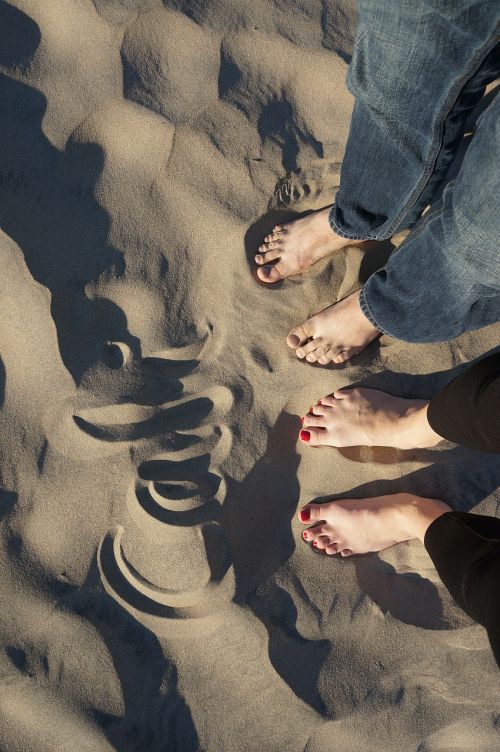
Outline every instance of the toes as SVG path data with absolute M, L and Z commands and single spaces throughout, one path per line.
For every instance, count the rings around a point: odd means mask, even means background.
M 299 510 L 298 515 L 301 522 L 305 524 L 312 524 L 317 523 L 324 520 L 322 509 L 322 505 L 316 504 L 311 503 L 306 505 Z
M 280 264 L 269 266 L 261 266 L 257 271 L 257 275 L 261 281 L 268 283 L 274 283 L 279 281 L 284 278 L 283 269 Z
M 309 414 L 304 416 L 303 423 L 304 428 L 314 427 L 324 427 L 325 421 L 324 416 L 317 416 Z
M 312 336 L 312 331 L 309 327 L 307 322 L 301 326 L 297 327 L 291 330 L 287 337 L 287 343 L 290 348 L 295 349 L 299 348 L 301 345 L 306 343 Z
M 313 540 L 312 545 L 319 550 L 324 550 L 332 543 L 331 539 L 329 535 L 320 535 Z
M 296 356 L 302 359 L 309 355 L 318 348 L 318 344 L 316 340 L 312 339 L 306 343 L 296 350 Z
M 298 512 L 299 520 L 306 525 L 313 525 L 326 524 L 324 514 L 323 504 L 305 504 Z
M 338 543 L 334 542 L 327 546 L 326 545 L 325 551 L 327 555 L 334 555 L 338 554 L 340 550 L 340 546 Z
M 333 358 L 333 362 L 336 364 L 341 364 L 347 361 L 350 357 L 346 351 L 343 351 L 339 353 L 334 357 Z
M 320 402 L 323 406 L 334 407 L 336 402 L 335 396 L 331 395 L 327 395 L 320 400 Z
M 344 399 L 353 395 L 354 391 L 354 389 L 346 387 L 346 388 L 341 389 L 337 390 L 333 393 L 333 399 L 335 400 Z
M 307 529 L 303 533 L 303 537 L 306 541 L 311 542 L 320 535 L 328 535 L 329 532 L 322 523 L 319 525 L 313 526 Z
M 264 252 L 275 249 L 282 246 L 280 241 L 276 239 L 272 239 L 259 246 L 259 251 Z M 273 236 L 269 236 L 267 237 L 271 237 Z
M 267 251 L 263 253 L 255 255 L 255 262 L 260 265 L 268 263 L 280 257 L 281 255 L 281 251 L 278 247 L 277 249 L 271 251 Z
M 352 555 L 353 553 L 353 551 L 347 548 L 340 551 L 340 555 L 343 557 L 347 557 Z
M 310 408 L 310 414 L 316 415 L 323 416 L 328 412 L 328 408 L 319 403 L 318 403 Z
M 317 361 L 320 365 L 326 365 L 331 362 L 331 358 L 325 355 L 320 356 Z
M 299 437 L 302 442 L 307 444 L 311 446 L 319 446 L 327 444 L 327 433 L 324 429 L 320 428 L 315 428 L 309 427 L 306 429 L 302 429 L 299 434 Z

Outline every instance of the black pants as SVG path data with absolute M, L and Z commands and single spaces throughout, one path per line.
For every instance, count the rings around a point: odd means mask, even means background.
M 453 597 L 466 613 L 486 628 L 496 660 L 500 667 L 500 518 L 457 512 L 448 512 L 434 521 L 427 530 L 424 543 L 439 575 Z M 428 410 L 428 420 L 434 431 L 447 440 L 487 452 L 500 453 L 500 352 L 480 361 L 455 379 L 431 401 Z

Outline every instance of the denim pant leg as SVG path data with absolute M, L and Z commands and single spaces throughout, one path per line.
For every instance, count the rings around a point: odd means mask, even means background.
M 330 224 L 336 233 L 346 238 L 365 239 L 383 239 L 409 224 L 424 207 L 423 197 L 441 160 L 446 160 L 448 150 L 442 148 L 446 139 L 452 143 L 471 106 L 475 104 L 488 76 L 486 61 L 498 42 L 495 32 L 500 23 L 500 4 L 494 0 L 358 0 L 358 31 L 348 78 L 348 87 L 356 98 L 336 202 L 330 213 Z M 473 78 L 476 86 L 469 86 Z
M 411 342 L 430 342 L 445 341 L 463 333 L 500 320 L 500 255 L 499 248 L 500 226 L 500 96 L 497 96 L 481 117 L 456 179 L 446 185 L 442 198 L 442 203 L 431 209 L 388 261 L 386 267 L 370 277 L 360 293 L 360 304 L 365 315 L 379 330 L 396 338 Z

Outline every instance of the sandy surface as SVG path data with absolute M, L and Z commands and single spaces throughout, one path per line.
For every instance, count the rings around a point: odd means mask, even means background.
M 285 345 L 286 332 L 310 314 L 352 291 L 388 256 L 390 244 L 363 252 L 353 247 L 272 291 L 256 283 L 250 260 L 263 234 L 279 217 L 332 203 L 353 104 L 344 84 L 355 24 L 353 3 L 313 0 L 1 0 L 0 5 L 0 406 L 0 749 L 4 752 L 319 752 L 325 750 L 392 752 L 492 752 L 500 747 L 499 679 L 484 631 L 452 604 L 420 543 L 401 544 L 380 554 L 342 561 L 315 555 L 301 540 L 296 508 L 311 499 L 407 490 L 444 499 L 455 509 L 497 513 L 500 470 L 497 458 L 444 443 L 434 450 L 312 449 L 296 445 L 299 417 L 321 396 L 343 385 L 362 382 L 408 396 L 429 397 L 469 362 L 498 345 L 498 325 L 442 345 L 414 346 L 383 337 L 349 365 L 321 369 L 297 361 Z

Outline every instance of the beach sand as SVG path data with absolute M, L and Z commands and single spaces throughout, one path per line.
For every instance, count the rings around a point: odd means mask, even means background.
M 344 83 L 356 26 L 352 0 L 56 0 L 0 1 L 0 406 L 0 748 L 2 752 L 334 752 L 492 752 L 500 747 L 499 678 L 485 633 L 454 605 L 418 541 L 347 561 L 315 554 L 302 540 L 297 508 L 314 499 L 358 497 L 405 490 L 443 499 L 456 509 L 495 515 L 499 503 L 500 467 L 497 458 L 443 442 L 433 450 L 402 451 L 376 448 L 312 449 L 296 443 L 301 417 L 318 398 L 346 385 L 363 383 L 404 396 L 431 397 L 470 362 L 498 347 L 500 326 L 489 327 L 444 344 L 410 345 L 384 336 L 342 367 L 313 367 L 297 360 L 284 341 L 289 329 L 356 288 L 389 257 L 390 242 L 362 249 L 353 246 L 272 290 L 257 282 L 252 261 L 258 243 L 276 221 L 333 202 L 353 103 Z

